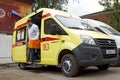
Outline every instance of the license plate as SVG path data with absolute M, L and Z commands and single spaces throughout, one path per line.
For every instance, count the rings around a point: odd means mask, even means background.
M 106 54 L 115 54 L 117 52 L 114 50 L 106 50 Z

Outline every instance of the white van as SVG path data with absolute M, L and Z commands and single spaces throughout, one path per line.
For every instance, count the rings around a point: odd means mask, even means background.
M 82 19 L 87 23 L 89 24 L 87 25 L 91 25 L 90 26 L 95 28 L 97 30 L 110 36 L 115 39 L 119 53 L 120 56 L 120 32 L 119 32 L 113 28 L 109 25 L 103 22 L 97 20 L 89 19 Z M 118 60 L 117 65 L 120 65 L 120 60 Z M 119 57 L 119 59 L 120 59 L 120 58 Z

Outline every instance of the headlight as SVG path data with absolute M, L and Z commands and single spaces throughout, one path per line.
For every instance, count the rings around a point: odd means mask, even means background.
M 120 43 L 116 42 L 117 48 L 120 48 Z
M 96 44 L 92 37 L 85 35 L 80 35 L 80 37 L 83 41 L 83 42 L 87 44 L 96 45 Z

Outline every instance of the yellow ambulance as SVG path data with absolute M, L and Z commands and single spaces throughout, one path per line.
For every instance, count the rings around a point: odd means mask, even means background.
M 26 69 L 28 65 L 32 64 L 31 63 L 29 59 L 29 53 L 30 55 L 29 47 L 28 27 L 27 29 L 28 24 L 27 21 L 30 17 L 34 22 L 35 24 L 39 26 L 40 34 L 40 46 L 41 46 L 39 54 L 40 59 L 34 63 L 37 65 L 60 66 L 62 71 L 64 75 L 69 77 L 76 76 L 78 73 L 79 69 L 84 68 L 90 66 L 95 66 L 100 70 L 107 70 L 109 67 L 110 63 L 116 61 L 117 59 L 118 54 L 117 53 L 117 49 L 115 41 L 110 37 L 106 35 L 99 32 L 97 32 L 91 27 L 87 24 L 82 21 L 82 19 L 69 13 L 57 10 L 50 9 L 44 8 L 42 8 L 34 12 L 27 16 L 16 22 L 14 29 L 13 35 L 12 52 L 12 57 L 13 61 L 18 63 L 19 67 L 22 69 Z

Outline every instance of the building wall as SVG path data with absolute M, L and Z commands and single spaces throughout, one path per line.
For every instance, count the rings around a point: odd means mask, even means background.
M 12 55 L 11 57 L 12 53 L 12 36 L 10 35 L 0 34 L 0 64 L 3 63 L 11 63 L 12 61 L 12 57 L 11 59 Z
M 109 24 L 110 20 L 107 15 L 107 13 L 103 12 L 96 12 L 98 13 L 87 14 L 89 15 L 80 16 L 83 18 L 87 18 L 97 20 L 101 21 L 105 23 Z
M 31 4 L 27 3 L 17 0 L 0 0 L 0 3 L 2 3 L 13 6 L 19 9 L 16 11 L 19 12 L 22 16 L 23 17 L 30 13 L 31 11 Z M 4 5 L 4 7 L 5 7 L 5 6 Z
M 32 4 L 25 2 L 20 1 L 22 0 L 0 0 L 0 33 L 5 33 L 12 34 L 15 22 L 17 22 L 15 20 L 11 18 L 11 16 L 12 10 L 13 10 L 20 14 L 21 16 L 22 17 L 23 17 L 29 14 L 30 12 L 31 14 L 31 6 Z
M 32 0 L 0 0 L 0 53 L 1 51 L 0 56 L 0 64 L 3 63 L 11 63 L 12 61 L 11 54 L 12 56 L 12 35 L 5 35 L 8 34 L 12 34 L 13 32 L 14 25 L 16 21 L 14 19 L 13 20 L 11 15 L 12 11 L 13 10 L 20 14 L 22 18 L 23 17 L 27 15 L 27 14 L 31 13 L 31 4 L 33 3 L 29 2 Z

